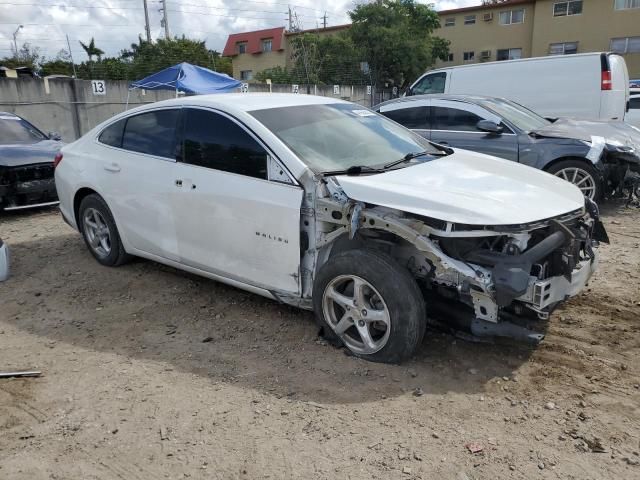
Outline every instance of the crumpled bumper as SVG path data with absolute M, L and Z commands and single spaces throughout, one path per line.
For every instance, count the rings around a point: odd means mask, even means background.
M 558 303 L 576 295 L 584 289 L 592 275 L 597 269 L 599 261 L 599 253 L 595 248 L 593 254 L 593 258 L 581 261 L 572 272 L 569 278 L 562 276 L 557 276 L 542 280 L 532 277 L 529 283 L 526 293 L 516 299 L 517 300 L 526 303 L 528 307 L 540 313 L 547 312 L 549 308 L 554 306 Z

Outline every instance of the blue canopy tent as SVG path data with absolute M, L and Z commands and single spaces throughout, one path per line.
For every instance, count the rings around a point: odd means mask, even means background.
M 191 94 L 201 94 L 226 93 L 240 87 L 242 83 L 227 75 L 215 72 L 206 68 L 193 65 L 184 62 L 165 69 L 140 80 L 130 83 L 129 92 L 133 89 L 158 90 L 175 90 L 177 96 L 179 91 Z M 127 100 L 127 109 L 128 107 L 129 94 Z

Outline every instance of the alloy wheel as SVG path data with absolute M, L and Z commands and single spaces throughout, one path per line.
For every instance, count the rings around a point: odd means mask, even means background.
M 85 234 L 90 247 L 101 258 L 107 257 L 111 251 L 111 234 L 108 225 L 103 216 L 97 209 L 91 208 L 87 208 L 84 213 L 83 221 Z
M 333 279 L 326 287 L 323 296 L 323 311 L 325 320 L 328 324 L 350 350 L 360 354 L 372 354 L 377 352 L 385 346 L 391 333 L 391 317 L 385 301 L 376 289 L 368 282 L 362 278 L 354 275 L 342 275 Z
M 556 176 L 570 182 L 579 188 L 586 197 L 593 200 L 596 193 L 596 181 L 590 173 L 578 167 L 569 167 L 562 169 L 555 173 Z

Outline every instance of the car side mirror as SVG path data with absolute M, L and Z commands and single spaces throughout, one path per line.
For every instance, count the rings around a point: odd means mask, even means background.
M 501 134 L 503 131 L 503 127 L 492 121 L 488 120 L 480 120 L 476 126 L 477 129 L 486 132 L 496 134 Z
M 404 93 L 404 96 L 412 96 L 413 94 L 411 87 L 407 87 L 407 88 Z
M 62 139 L 61 135 L 57 132 L 48 132 L 48 138 L 55 141 L 59 141 Z

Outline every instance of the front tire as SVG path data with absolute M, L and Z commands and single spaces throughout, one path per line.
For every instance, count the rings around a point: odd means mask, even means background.
M 585 196 L 594 201 L 599 201 L 602 197 L 602 192 L 603 188 L 598 171 L 588 160 L 568 159 L 555 163 L 546 171 L 577 186 Z
M 414 278 L 389 255 L 375 250 L 363 249 L 342 252 L 331 258 L 321 267 L 314 282 L 313 297 L 314 309 L 318 323 L 323 329 L 325 338 L 338 341 L 350 350 L 354 355 L 367 360 L 384 363 L 399 363 L 413 356 L 423 339 L 426 328 L 426 310 L 424 298 Z
M 118 266 L 128 261 L 131 257 L 125 251 L 120 238 L 119 233 L 112 215 L 104 199 L 96 194 L 92 194 L 85 197 L 81 202 L 79 209 L 79 214 L 78 223 L 85 242 L 90 252 L 97 261 L 103 265 L 108 266 Z

